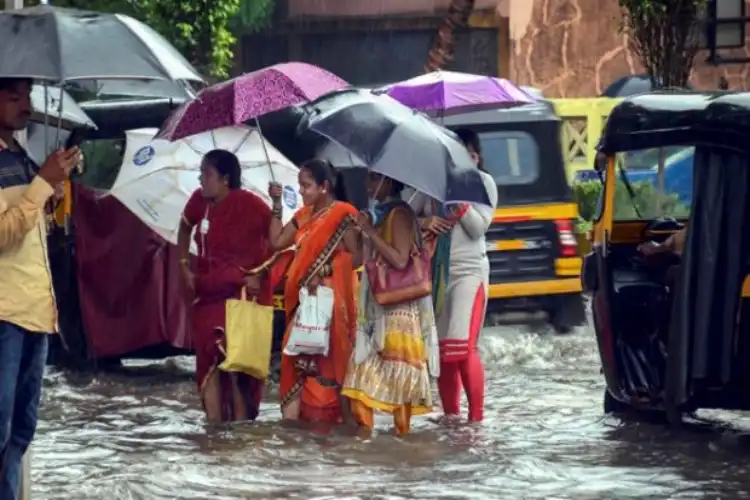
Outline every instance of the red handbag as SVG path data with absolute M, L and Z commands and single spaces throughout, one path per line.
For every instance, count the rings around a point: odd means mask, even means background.
M 421 244 L 415 244 L 411 253 L 409 262 L 405 268 L 401 270 L 393 268 L 379 255 L 365 262 L 370 289 L 377 303 L 382 306 L 388 306 L 402 303 L 426 297 L 432 293 L 432 268 L 431 255 L 428 249 Z

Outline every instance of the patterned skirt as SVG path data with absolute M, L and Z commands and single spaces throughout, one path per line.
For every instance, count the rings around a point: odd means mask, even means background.
M 432 400 L 430 380 L 426 358 L 426 349 L 421 330 L 419 308 L 417 302 L 407 303 L 385 308 L 385 331 L 384 346 L 382 352 L 374 352 L 362 363 L 356 364 L 352 356 L 343 385 L 342 395 L 360 402 L 373 409 L 391 413 L 405 405 L 410 406 L 412 416 L 432 412 Z

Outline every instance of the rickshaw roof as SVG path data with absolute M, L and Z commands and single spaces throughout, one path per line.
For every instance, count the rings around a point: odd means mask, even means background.
M 160 127 L 169 114 L 184 101 L 179 99 L 159 98 L 149 99 L 125 99 L 90 101 L 79 103 L 79 105 L 96 124 L 99 130 L 89 135 L 93 138 L 109 138 L 121 136 L 127 130 L 139 128 Z
M 698 92 L 674 90 L 670 91 L 656 91 L 629 97 L 615 107 L 610 114 L 597 149 L 607 154 L 623 151 L 669 146 L 715 145 L 750 151 L 748 136 L 750 132 L 750 92 Z

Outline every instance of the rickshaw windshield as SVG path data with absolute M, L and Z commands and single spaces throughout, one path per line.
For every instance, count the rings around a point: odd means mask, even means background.
M 678 219 L 687 219 L 690 215 L 693 193 L 693 166 L 695 147 L 665 147 L 661 152 L 659 147 L 617 154 L 618 174 L 615 181 L 616 189 L 614 199 L 613 220 L 650 220 L 663 217 L 672 217 Z M 659 161 L 662 154 L 664 155 L 663 183 L 662 196 L 659 195 Z M 632 191 L 628 189 L 625 180 L 631 185 Z
M 479 133 L 484 161 L 484 167 L 493 177 L 497 183 L 499 191 L 498 206 L 517 205 L 527 203 L 539 203 L 561 201 L 568 201 L 571 197 L 569 185 L 566 180 L 564 167 L 549 158 L 550 152 L 542 150 L 536 138 L 530 133 L 520 130 L 492 130 Z

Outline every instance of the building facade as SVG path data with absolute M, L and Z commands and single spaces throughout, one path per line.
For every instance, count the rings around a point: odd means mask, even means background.
M 506 75 L 519 83 L 538 87 L 551 97 L 590 97 L 599 95 L 611 83 L 624 75 L 641 73 L 642 69 L 637 57 L 629 50 L 627 36 L 620 31 L 621 15 L 617 0 L 499 0 L 497 10 L 498 15 L 509 20 L 510 72 Z M 697 89 L 716 89 L 722 76 L 728 80 L 731 90 L 750 89 L 750 64 L 713 65 L 707 62 L 707 52 L 700 52 L 696 58 L 691 83 Z M 745 48 L 721 52 L 726 57 L 750 57 L 750 40 L 745 39 Z
M 456 50 L 450 69 L 475 73 L 499 75 L 521 84 L 540 88 L 548 97 L 590 97 L 599 95 L 612 82 L 623 76 L 642 72 L 638 59 L 628 47 L 627 37 L 619 29 L 621 14 L 616 0 L 477 0 L 469 27 L 455 34 Z M 237 71 L 249 71 L 271 64 L 292 60 L 304 61 L 324 67 L 356 85 L 373 85 L 409 78 L 420 73 L 450 0 L 279 0 L 277 11 L 271 30 L 242 37 L 237 56 Z M 720 77 L 726 77 L 732 89 L 746 89 L 750 85 L 749 64 L 717 65 L 706 63 L 706 53 L 697 56 L 692 83 L 695 88 L 716 89 Z M 729 55 L 750 56 L 750 43 L 745 48 L 731 51 Z

